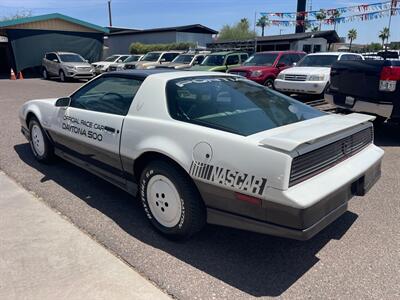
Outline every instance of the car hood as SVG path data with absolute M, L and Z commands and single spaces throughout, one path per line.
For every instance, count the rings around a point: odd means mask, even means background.
M 67 63 L 63 63 L 63 65 L 67 66 L 76 67 L 91 67 L 92 65 L 86 62 L 71 62 Z
M 249 137 L 255 140 L 261 146 L 282 151 L 283 152 L 290 152 L 298 149 L 303 145 L 311 145 L 346 130 L 375 119 L 374 116 L 356 113 L 354 113 L 347 115 L 341 115 L 331 114 L 300 122 L 295 123 L 258 133 Z
M 228 70 L 231 71 L 236 71 L 234 72 L 241 71 L 257 71 L 255 70 L 270 71 L 275 70 L 275 67 L 271 66 L 242 66 L 240 67 L 235 67 Z
M 331 67 L 293 67 L 282 71 L 281 73 L 286 74 L 300 75 L 319 74 L 330 74 Z

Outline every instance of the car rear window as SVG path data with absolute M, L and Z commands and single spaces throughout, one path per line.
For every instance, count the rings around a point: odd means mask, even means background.
M 325 114 L 302 103 L 248 80 L 239 77 L 217 76 L 200 76 L 172 80 L 168 82 L 166 88 L 168 107 L 171 117 L 177 120 L 246 136 L 270 129 L 324 115 Z

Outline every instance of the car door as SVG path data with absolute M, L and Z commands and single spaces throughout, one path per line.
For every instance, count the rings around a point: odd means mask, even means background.
M 52 53 L 49 54 L 48 68 L 48 72 L 54 75 L 58 75 L 58 64 L 59 60 L 56 54 Z
M 124 119 L 130 107 L 134 97 L 142 82 L 141 80 L 127 76 L 110 74 L 111 75 L 102 76 L 86 85 L 73 94 L 69 106 L 65 108 L 59 108 L 52 122 L 51 131 L 51 135 L 57 149 L 61 150 L 62 154 L 82 165 L 88 165 L 98 173 L 121 184 L 124 182 L 123 175 L 124 174 L 119 154 L 119 147 L 120 137 Z
M 279 69 L 279 71 L 281 71 L 288 68 L 292 66 L 293 62 L 291 58 L 291 55 L 287 54 L 282 54 L 278 62 L 277 66 Z

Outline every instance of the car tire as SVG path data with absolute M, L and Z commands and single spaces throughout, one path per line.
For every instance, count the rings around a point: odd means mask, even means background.
M 169 162 L 161 160 L 157 160 L 149 163 L 143 170 L 140 178 L 139 191 L 142 204 L 146 215 L 152 225 L 166 237 L 175 240 L 186 239 L 198 232 L 206 225 L 206 209 L 203 201 L 196 187 L 188 175 L 173 164 Z
M 269 78 L 264 82 L 264 86 L 265 86 L 271 89 L 274 89 L 274 80 L 273 78 Z
M 46 68 L 43 68 L 42 73 L 42 77 L 44 80 L 48 80 L 49 78 L 48 72 Z
M 62 82 L 66 82 L 67 80 L 67 79 L 63 70 L 60 70 L 59 75 L 61 83 Z
M 29 127 L 30 139 L 29 141 L 31 148 L 36 160 L 43 163 L 49 163 L 53 161 L 54 155 L 54 148 L 50 140 L 37 119 L 34 116 L 29 122 Z

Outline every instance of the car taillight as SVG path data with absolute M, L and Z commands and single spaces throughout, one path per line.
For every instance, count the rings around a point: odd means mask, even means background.
M 400 81 L 400 67 L 386 66 L 388 67 L 383 67 L 382 72 L 381 70 L 379 89 L 381 91 L 392 92 L 396 91 L 397 81 Z

